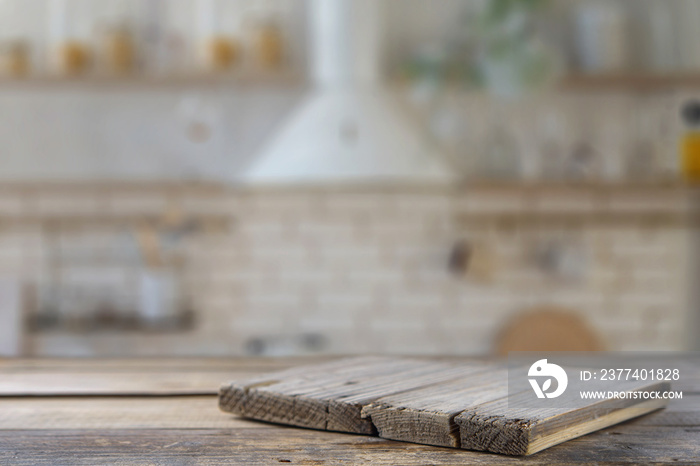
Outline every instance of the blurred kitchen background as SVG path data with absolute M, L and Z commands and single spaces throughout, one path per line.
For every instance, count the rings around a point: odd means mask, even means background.
M 694 181 L 700 181 L 700 107 L 693 100 L 700 89 L 700 0 L 439 0 L 0 0 L 0 354 L 8 356 L 267 355 L 331 353 L 492 354 L 517 349 L 685 350 L 699 347 L 700 318 Z

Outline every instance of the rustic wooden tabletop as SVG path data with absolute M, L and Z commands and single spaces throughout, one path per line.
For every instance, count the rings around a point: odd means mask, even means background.
M 216 394 L 222 382 L 321 360 L 317 358 L 264 359 L 250 358 L 205 359 L 183 359 L 93 360 L 37 359 L 23 360 L 0 360 L 0 464 L 275 464 L 280 463 L 303 464 L 547 464 L 556 463 L 647 464 L 651 463 L 700 464 L 700 369 L 673 389 L 684 390 L 684 399 L 672 402 L 666 409 L 568 442 L 528 457 L 512 457 L 391 441 L 375 437 L 309 430 L 246 420 L 218 411 Z

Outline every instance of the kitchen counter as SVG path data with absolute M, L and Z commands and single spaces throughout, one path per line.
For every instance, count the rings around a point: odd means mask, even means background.
M 219 411 L 216 394 L 220 383 L 327 358 L 302 358 L 152 359 L 124 360 L 10 359 L 0 361 L 0 464 L 95 464 L 99 463 L 152 464 L 200 463 L 205 464 L 340 464 L 501 464 L 600 463 L 604 464 L 637 463 L 699 464 L 700 460 L 700 367 L 673 388 L 684 391 L 684 399 L 672 402 L 666 409 L 559 445 L 529 457 L 521 458 L 404 443 L 365 436 L 309 430 L 246 420 Z

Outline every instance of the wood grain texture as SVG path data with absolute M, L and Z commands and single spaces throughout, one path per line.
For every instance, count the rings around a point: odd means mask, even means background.
M 223 384 L 220 391 L 220 408 L 225 411 L 260 420 L 319 429 L 368 434 L 374 434 L 376 430 L 370 420 L 362 417 L 361 412 L 363 406 L 383 396 L 451 380 L 475 371 L 482 365 L 475 362 L 458 365 L 453 363 L 425 360 L 376 357 L 359 357 L 316 365 L 300 367 L 238 383 Z
M 532 395 L 523 392 L 520 397 L 503 398 L 471 407 L 455 417 L 455 421 L 460 427 L 461 448 L 513 455 L 529 455 L 566 441 L 656 410 L 668 404 L 667 399 L 644 401 L 628 399 L 590 400 L 580 400 L 577 406 L 562 410 L 561 408 L 519 407 L 518 398 L 523 400 Z M 666 382 L 626 384 L 625 390 L 636 391 L 670 390 L 670 384 Z
M 300 367 L 238 383 L 223 384 L 220 391 L 220 409 L 254 419 L 325 430 L 378 435 L 385 438 L 432 445 L 487 451 L 511 455 L 528 455 L 566 441 L 655 410 L 667 404 L 666 400 L 583 400 L 565 410 L 548 407 L 531 407 L 527 400 L 534 398 L 529 388 L 514 398 L 508 396 L 508 372 L 504 363 L 496 364 L 456 363 L 399 358 L 365 357 L 340 360 L 318 365 Z M 630 382 L 615 390 L 669 390 L 669 383 Z
M 459 414 L 469 407 L 508 396 L 507 373 L 505 369 L 487 370 L 478 371 L 445 383 L 382 397 L 362 408 L 362 415 L 370 419 L 377 429 L 380 436 L 385 438 L 441 446 L 460 447 L 460 439 L 459 428 L 453 419 Z

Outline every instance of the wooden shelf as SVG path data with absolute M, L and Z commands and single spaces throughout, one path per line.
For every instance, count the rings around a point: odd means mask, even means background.
M 191 208 L 185 208 L 182 204 L 189 201 L 201 201 L 221 199 L 228 194 L 227 186 L 221 183 L 161 181 L 148 182 L 128 181 L 41 182 L 0 182 L 0 195 L 15 202 L 17 209 L 0 215 L 0 226 L 36 226 L 49 229 L 81 228 L 91 226 L 106 226 L 110 227 L 148 225 L 161 230 L 176 230 L 180 228 L 196 226 L 206 231 L 218 231 L 229 228 L 233 217 L 225 212 L 196 212 Z M 126 195 L 133 199 L 157 199 L 155 203 L 145 208 L 135 207 L 128 212 L 122 212 L 121 208 L 112 206 L 113 199 Z M 55 198 L 58 202 L 58 207 L 44 206 Z M 182 218 L 173 220 L 173 211 Z
M 0 226 L 38 226 L 49 231 L 56 229 L 62 231 L 90 227 L 132 227 L 142 225 L 149 225 L 160 231 L 165 231 L 192 228 L 202 229 L 206 231 L 226 231 L 230 229 L 233 219 L 231 215 L 209 214 L 188 214 L 181 224 L 173 224 L 162 214 L 122 214 L 118 213 L 96 214 L 92 213 L 80 214 L 36 214 L 0 215 Z
M 631 193 L 635 194 L 652 193 L 691 193 L 700 190 L 700 184 L 690 184 L 675 178 L 666 178 L 662 179 L 633 181 L 578 181 L 502 180 L 466 180 L 461 188 L 466 191 L 484 191 L 505 193 L 510 192 L 516 192 L 520 194 L 536 193 L 569 193 L 618 194 Z
M 199 195 L 223 195 L 229 187 L 225 184 L 217 182 L 188 180 L 179 181 L 155 179 L 147 181 L 121 180 L 68 180 L 62 181 L 50 180 L 0 181 L 0 194 L 14 194 L 25 195 L 30 194 L 108 194 L 114 192 L 127 192 L 137 194 L 153 193 Z
M 646 74 L 642 72 L 638 73 L 627 72 L 623 73 L 588 74 L 580 73 L 573 73 L 562 77 L 555 81 L 552 90 L 557 91 L 572 92 L 656 92 L 671 91 L 681 89 L 700 90 L 700 70 L 696 73 Z M 464 81 L 447 79 L 444 85 L 444 89 L 454 93 L 478 93 L 485 91 L 471 87 Z M 394 77 L 389 80 L 393 87 L 405 90 L 413 81 L 403 77 Z
M 688 213 L 675 213 L 654 209 L 648 211 L 628 212 L 597 210 L 586 212 L 546 212 L 528 211 L 504 213 L 464 213 L 456 215 L 458 223 L 464 227 L 489 224 L 505 229 L 528 228 L 581 228 L 587 225 L 594 225 L 598 227 L 610 227 L 615 228 L 632 226 L 643 228 L 697 228 L 700 224 L 700 215 Z
M 107 90 L 145 90 L 177 88 L 210 88 L 214 87 L 223 88 L 229 87 L 256 88 L 292 88 L 305 86 L 306 78 L 299 72 L 284 70 L 275 73 L 234 72 L 229 74 L 224 74 L 168 76 L 153 76 L 135 75 L 122 77 L 93 75 L 76 77 L 62 77 L 50 76 L 19 78 L 0 78 L 0 90 L 5 89 L 68 89 Z
M 92 75 L 77 77 L 64 77 L 48 76 L 21 78 L 0 77 L 0 89 L 52 89 L 75 88 L 105 90 L 114 89 L 156 89 L 179 88 L 239 87 L 252 89 L 259 88 L 296 88 L 305 86 L 308 82 L 303 73 L 287 70 L 276 73 L 264 73 L 242 72 L 220 75 L 145 76 L 137 75 L 120 77 Z M 558 85 L 560 89 L 566 91 L 659 91 L 687 88 L 693 89 L 700 88 L 700 73 L 657 75 L 627 73 L 619 74 L 573 74 L 562 78 Z
M 700 87 L 700 73 L 664 74 L 647 74 L 641 73 L 599 74 L 574 74 L 561 79 L 560 88 L 564 90 L 585 91 L 660 91 L 687 88 L 695 89 Z
M 627 226 L 652 227 L 700 227 L 700 209 L 697 201 L 700 190 L 695 186 L 672 180 L 643 182 L 580 182 L 576 183 L 474 182 L 463 186 L 464 206 L 457 214 L 457 221 L 467 227 L 488 224 L 509 228 L 572 227 L 579 228 L 588 224 L 613 227 Z
M 163 316 L 156 319 L 145 320 L 135 311 L 128 313 L 101 314 L 97 312 L 88 316 L 61 318 L 60 313 L 53 311 L 33 312 L 27 316 L 25 325 L 28 332 L 33 334 L 42 333 L 76 335 L 84 335 L 88 333 L 128 333 L 133 332 L 154 333 L 181 332 L 191 330 L 195 320 L 195 313 L 189 309 L 183 309 L 176 314 L 169 316 Z

